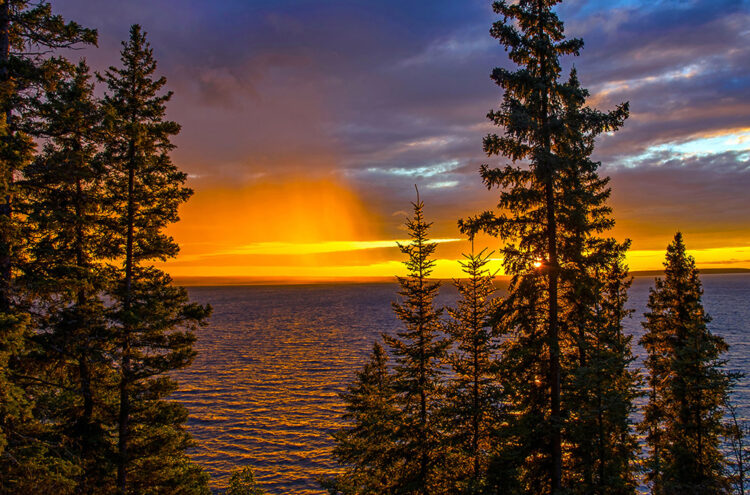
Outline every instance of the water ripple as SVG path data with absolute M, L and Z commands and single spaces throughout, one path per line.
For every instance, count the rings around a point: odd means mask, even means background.
M 389 304 L 396 298 L 394 284 L 239 287 L 196 287 L 190 289 L 191 299 L 214 306 L 210 326 L 199 330 L 196 347 L 199 353 L 193 365 L 176 375 L 181 387 L 173 396 L 191 411 L 188 426 L 198 445 L 190 455 L 211 474 L 213 488 L 217 490 L 226 485 L 230 473 L 235 467 L 252 466 L 259 480 L 270 493 L 310 495 L 324 493 L 315 478 L 333 473 L 331 432 L 339 425 L 343 408 L 337 394 L 349 383 L 382 332 L 391 332 L 399 326 Z M 704 276 L 706 310 L 714 317 L 710 327 L 730 342 L 729 367 L 737 371 L 750 372 L 750 347 L 745 322 L 750 321 L 750 276 L 744 275 Z M 648 296 L 649 278 L 637 278 L 630 292 L 631 306 L 636 309 L 635 317 L 626 322 L 627 330 L 638 339 L 643 332 L 640 322 Z M 747 379 L 743 379 L 736 393 L 741 414 L 750 418 L 750 387 Z M 446 285 L 438 302 L 446 304 L 455 300 L 455 291 Z M 642 359 L 642 350 L 636 346 L 635 352 Z

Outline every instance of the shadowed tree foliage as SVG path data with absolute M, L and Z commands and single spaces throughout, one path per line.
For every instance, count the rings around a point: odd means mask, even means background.
M 648 353 L 645 364 L 648 371 L 649 399 L 642 424 L 648 449 L 647 478 L 655 495 L 700 494 L 729 493 L 729 480 L 725 471 L 725 460 L 719 448 L 721 436 L 724 432 L 722 420 L 728 392 L 736 377 L 724 370 L 725 361 L 720 356 L 729 348 L 722 338 L 710 332 L 707 327 L 710 319 L 705 312 L 701 301 L 703 290 L 693 257 L 687 255 L 682 235 L 679 231 L 667 249 L 664 278 L 656 280 L 655 288 L 651 289 L 644 327 L 647 331 L 640 341 Z
M 599 163 L 591 160 L 596 137 L 603 132 L 617 129 L 627 116 L 627 104 L 608 114 L 584 106 L 589 92 L 581 87 L 574 69 L 563 89 L 561 116 L 562 129 L 553 149 L 561 164 L 558 173 L 558 246 L 560 265 L 560 317 L 562 361 L 562 408 L 567 422 L 562 439 L 571 449 L 563 454 L 563 482 L 571 493 L 625 494 L 634 493 L 637 486 L 635 475 L 638 448 L 631 419 L 637 394 L 638 374 L 629 367 L 633 360 L 630 337 L 624 335 L 622 320 L 631 313 L 625 307 L 630 281 L 624 259 L 630 242 L 619 243 L 605 234 L 615 225 L 607 202 L 610 196 L 609 179 L 598 176 Z
M 748 476 L 750 469 L 750 430 L 750 423 L 746 420 L 739 418 L 737 408 L 731 398 L 728 398 L 725 407 L 728 418 L 726 422 L 726 435 L 729 446 L 729 450 L 727 462 L 729 479 L 734 492 L 739 495 L 745 495 L 747 492 L 746 488 L 750 482 Z
M 52 14 L 49 3 L 20 0 L 2 0 L 0 4 L 0 480 L 0 492 L 15 493 L 41 493 L 45 490 L 63 492 L 70 487 L 69 481 L 70 467 L 53 454 L 49 458 L 48 453 L 57 447 L 45 438 L 47 428 L 32 417 L 33 397 L 24 388 L 28 381 L 19 379 L 26 365 L 26 339 L 30 335 L 29 318 L 19 297 L 20 293 L 12 281 L 23 260 L 21 242 L 26 236 L 15 210 L 18 199 L 17 177 L 32 160 L 34 147 L 33 139 L 25 130 L 26 116 L 33 106 L 37 91 L 54 84 L 60 76 L 61 60 L 47 56 L 51 50 L 96 41 L 96 33 Z
M 455 308 L 448 309 L 451 320 L 446 327 L 454 347 L 448 358 L 453 373 L 447 376 L 445 407 L 442 412 L 447 446 L 446 474 L 451 482 L 449 492 L 454 493 L 484 493 L 487 465 L 493 446 L 494 435 L 499 423 L 501 407 L 501 389 L 497 382 L 496 355 L 498 343 L 494 337 L 490 321 L 496 307 L 496 302 L 493 296 L 495 289 L 492 276 L 487 267 L 490 255 L 484 250 L 474 253 L 472 240 L 472 253 L 464 256 L 461 266 L 467 277 L 465 281 L 454 280 L 460 297 Z
M 96 31 L 86 29 L 73 22 L 66 23 L 61 16 L 51 14 L 51 5 L 46 2 L 33 2 L 25 0 L 3 0 L 0 4 L 0 112 L 4 118 L 0 143 L 0 196 L 2 200 L 0 207 L 0 298 L 0 310 L 7 311 L 12 304 L 11 280 L 17 254 L 17 228 L 13 215 L 13 203 L 17 193 L 15 183 L 17 173 L 22 171 L 32 158 L 33 143 L 24 126 L 39 91 L 54 86 L 66 71 L 64 59 L 48 56 L 53 50 L 73 46 L 80 43 L 96 43 L 97 36 Z
M 332 494 L 352 494 L 393 493 L 393 485 L 401 466 L 396 460 L 396 450 L 397 410 L 394 401 L 395 393 L 392 373 L 388 370 L 388 356 L 380 343 L 375 343 L 368 361 L 342 395 L 346 410 L 343 418 L 349 425 L 334 433 L 335 442 L 334 455 L 339 464 L 343 467 L 343 472 L 334 479 L 324 480 L 323 485 Z
M 491 32 L 509 51 L 509 58 L 520 67 L 515 72 L 497 67 L 491 76 L 504 91 L 501 108 L 488 114 L 491 121 L 504 128 L 504 135 L 488 135 L 483 142 L 487 155 L 502 155 L 525 166 L 507 165 L 500 170 L 484 165 L 480 172 L 487 188 L 502 188 L 497 213 L 489 212 L 459 223 L 464 233 L 482 230 L 503 240 L 504 271 L 511 276 L 508 296 L 499 307 L 494 322 L 505 337 L 500 349 L 499 374 L 503 388 L 504 426 L 498 433 L 498 452 L 490 467 L 489 483 L 497 493 L 561 493 L 565 490 L 605 493 L 629 493 L 632 489 L 632 460 L 635 450 L 628 432 L 635 377 L 626 370 L 631 358 L 628 340 L 620 335 L 627 273 L 620 259 L 626 247 L 602 236 L 613 224 L 606 202 L 609 196 L 608 180 L 597 177 L 598 163 L 590 160 L 596 135 L 620 128 L 628 114 L 627 103 L 606 114 L 584 106 L 589 93 L 580 87 L 574 70 L 567 81 L 561 81 L 560 56 L 577 54 L 584 44 L 578 39 L 565 39 L 562 23 L 552 9 L 557 0 L 522 0 L 518 3 L 494 2 L 494 10 L 504 18 L 493 25 Z M 600 426 L 598 439 L 583 435 L 572 425 L 570 414 L 581 414 Z M 622 289 L 608 295 L 601 280 L 622 285 Z M 621 305 L 604 318 L 603 305 Z M 618 384 L 611 397 L 602 396 L 614 382 Z M 588 389 L 594 376 L 602 380 L 593 391 Z
M 117 344 L 114 356 L 119 365 L 119 409 L 117 413 L 117 485 L 121 493 L 207 493 L 206 477 L 200 468 L 188 461 L 184 451 L 193 443 L 184 428 L 187 412 L 181 404 L 165 400 L 177 386 L 167 373 L 188 365 L 194 357 L 192 329 L 204 323 L 211 308 L 188 302 L 186 290 L 172 285 L 170 277 L 149 264 L 173 256 L 179 251 L 176 243 L 162 231 L 167 225 L 178 220 L 177 209 L 193 192 L 184 186 L 186 176 L 171 161 L 169 153 L 174 147 L 169 139 L 180 130 L 178 124 L 164 119 L 166 103 L 172 94 L 162 92 L 166 79 L 154 77 L 156 66 L 152 51 L 138 25 L 133 25 L 121 53 L 122 68 L 111 67 L 102 78 L 108 87 L 104 101 L 106 136 L 105 150 L 107 205 L 111 213 L 107 231 L 111 258 L 122 260 L 111 295 L 114 305 L 110 318 L 115 322 Z
M 502 170 L 482 166 L 481 175 L 488 188 L 504 187 L 498 207 L 503 212 L 499 217 L 490 211 L 463 225 L 464 230 L 480 228 L 507 241 L 502 250 L 505 272 L 512 277 L 507 298 L 502 305 L 501 329 L 511 336 L 503 346 L 501 367 L 510 422 L 505 443 L 513 448 L 517 466 L 506 466 L 496 482 L 505 490 L 514 489 L 512 479 L 518 480 L 516 488 L 535 493 L 553 493 L 561 489 L 562 457 L 561 445 L 562 423 L 560 393 L 561 378 L 558 295 L 559 276 L 557 210 L 559 203 L 558 169 L 562 166 L 553 152 L 553 144 L 558 138 L 561 125 L 559 116 L 563 91 L 559 82 L 559 56 L 578 52 L 582 45 L 580 39 L 565 40 L 561 23 L 551 9 L 556 0 L 523 0 L 517 4 L 494 2 L 493 10 L 504 17 L 493 24 L 490 34 L 508 49 L 510 59 L 521 67 L 516 72 L 497 67 L 491 77 L 505 91 L 501 108 L 488 114 L 489 119 L 505 129 L 505 136 L 489 135 L 484 139 L 484 150 L 489 155 L 501 154 L 513 161 L 528 160 L 530 168 L 507 166 Z M 535 269 L 534 263 L 542 263 L 541 269 Z
M 449 341 L 442 336 L 441 310 L 435 308 L 433 302 L 439 290 L 439 282 L 428 280 L 434 265 L 432 258 L 436 244 L 429 242 L 427 234 L 431 224 L 424 222 L 423 205 L 417 193 L 417 201 L 413 204 L 414 216 L 405 223 L 412 242 L 398 246 L 407 257 L 407 277 L 399 277 L 401 301 L 393 303 L 393 309 L 405 327 L 393 336 L 384 334 L 383 338 L 391 352 L 392 360 L 380 344 L 375 345 L 369 361 L 343 395 L 346 408 L 345 418 L 351 424 L 334 434 L 336 445 L 334 453 L 344 471 L 334 479 L 324 480 L 323 485 L 333 494 L 363 494 L 367 493 L 402 494 L 431 494 L 446 493 L 445 454 L 445 444 L 441 427 L 441 410 L 443 395 L 443 365 Z
M 622 319 L 631 312 L 625 309 L 630 282 L 624 262 L 625 245 L 613 243 L 609 249 L 614 256 L 610 264 L 601 266 L 601 271 L 592 270 L 588 286 L 594 293 L 578 292 L 579 304 L 574 304 L 572 299 L 568 301 L 572 310 L 571 320 L 579 326 L 572 326 L 569 362 L 572 369 L 564 386 L 565 409 L 570 416 L 564 437 L 571 447 L 564 475 L 570 493 L 634 494 L 638 486 L 636 478 L 638 445 L 632 422 L 635 409 L 633 403 L 637 395 L 638 373 L 628 367 L 634 359 L 631 350 L 631 337 L 624 334 Z M 591 305 L 580 311 L 587 298 L 592 296 Z
M 442 397 L 441 368 L 449 342 L 441 334 L 442 328 L 440 317 L 442 310 L 435 308 L 433 302 L 438 293 L 440 282 L 429 280 L 435 261 L 431 259 L 437 244 L 429 242 L 428 233 L 431 224 L 425 222 L 423 211 L 424 205 L 417 194 L 417 201 L 412 203 L 414 215 L 405 223 L 412 241 L 408 244 L 398 246 L 408 259 L 405 263 L 409 274 L 405 277 L 399 277 L 401 302 L 393 303 L 393 310 L 406 327 L 394 336 L 383 335 L 394 359 L 394 403 L 398 409 L 395 435 L 397 444 L 394 455 L 394 461 L 400 468 L 394 478 L 394 493 L 422 494 L 441 493 L 439 486 L 439 467 L 442 461 L 442 437 L 439 421 L 439 410 Z
M 104 200 L 104 168 L 95 161 L 102 138 L 101 123 L 103 114 L 94 96 L 88 68 L 82 61 L 73 69 L 70 79 L 57 84 L 38 106 L 36 133 L 49 137 L 43 151 L 27 169 L 21 185 L 28 198 L 27 219 L 32 240 L 28 248 L 29 260 L 23 281 L 38 294 L 35 343 L 36 373 L 45 380 L 35 393 L 38 397 L 37 412 L 48 425 L 55 425 L 59 444 L 80 470 L 77 480 L 76 493 L 106 493 L 113 488 L 110 433 L 113 424 L 107 412 L 113 401 L 111 390 L 118 382 L 110 357 L 112 348 L 103 296 L 109 280 L 109 271 L 103 260 L 108 240 L 101 228 L 107 213 L 102 207 Z
M 225 492 L 225 495 L 263 495 L 266 493 L 258 484 L 251 468 L 249 467 L 244 467 L 233 472 L 230 479 L 228 488 Z

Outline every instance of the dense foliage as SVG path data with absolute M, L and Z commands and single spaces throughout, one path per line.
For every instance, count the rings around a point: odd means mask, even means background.
M 446 379 L 444 406 L 442 411 L 446 450 L 446 465 L 450 467 L 446 490 L 458 493 L 481 493 L 485 491 L 486 475 L 495 437 L 502 415 L 502 390 L 497 378 L 496 354 L 499 344 L 491 325 L 491 319 L 496 309 L 494 278 L 487 267 L 491 254 L 483 250 L 477 253 L 472 250 L 461 263 L 466 279 L 453 281 L 460 297 L 455 307 L 448 309 L 450 319 L 445 328 L 451 339 L 452 349 L 447 358 L 451 370 Z
M 49 3 L 20 0 L 0 1 L 0 312 L 0 481 L 0 493 L 31 493 L 47 491 L 69 492 L 74 484 L 70 479 L 78 472 L 74 463 L 64 457 L 64 446 L 59 444 L 56 428 L 47 424 L 35 411 L 36 388 L 40 382 L 29 361 L 34 333 L 29 303 L 36 296 L 14 280 L 20 275 L 26 261 L 24 240 L 29 237 L 21 210 L 25 201 L 17 180 L 34 159 L 34 129 L 30 126 L 40 92 L 55 86 L 67 73 L 67 64 L 60 58 L 39 56 L 40 52 L 96 42 L 96 33 L 52 14 Z
M 122 52 L 122 68 L 111 68 L 101 79 L 108 87 L 104 100 L 98 99 L 85 61 L 73 65 L 54 51 L 82 43 L 96 43 L 96 33 L 52 14 L 48 2 L 3 1 L 0 5 L 0 66 L 2 117 L 0 148 L 3 202 L 0 214 L 0 493 L 137 493 L 208 493 L 207 476 L 184 455 L 192 442 L 183 427 L 187 414 L 183 406 L 167 399 L 177 386 L 167 373 L 189 364 L 194 355 L 192 329 L 204 323 L 211 309 L 188 301 L 185 289 L 173 286 L 169 277 L 151 265 L 177 254 L 178 247 L 162 230 L 177 219 L 177 207 L 192 194 L 184 185 L 186 177 L 170 160 L 171 138 L 180 126 L 163 118 L 171 93 L 160 93 L 166 79 L 153 77 L 157 64 L 139 26 L 134 26 Z
M 727 345 L 723 339 L 708 330 L 707 325 L 710 319 L 704 310 L 701 300 L 703 290 L 693 258 L 687 254 L 681 233 L 677 233 L 667 249 L 664 278 L 656 279 L 656 286 L 650 293 L 646 320 L 643 325 L 647 332 L 640 341 L 648 353 L 647 359 L 649 400 L 645 410 L 642 428 L 645 432 L 649 455 L 647 478 L 652 485 L 652 493 L 659 495 L 669 495 L 681 493 L 708 494 L 728 493 L 730 486 L 725 470 L 725 460 L 719 446 L 724 432 L 723 415 L 729 389 L 735 377 L 724 370 L 721 354 L 727 350 Z
M 195 339 L 191 329 L 204 323 L 211 309 L 189 302 L 184 288 L 172 286 L 169 276 L 149 264 L 175 255 L 179 247 L 162 230 L 177 219 L 177 207 L 193 193 L 183 185 L 187 177 L 170 161 L 169 153 L 173 148 L 169 138 L 179 132 L 179 125 L 163 118 L 171 93 L 159 94 L 167 79 L 152 77 L 157 67 L 152 52 L 139 25 L 131 27 L 129 40 L 123 43 L 121 68 L 111 67 L 102 78 L 108 88 L 103 104 L 105 115 L 105 139 L 102 157 L 108 172 L 105 179 L 106 205 L 110 212 L 106 225 L 111 259 L 122 259 L 122 265 L 115 270 L 109 295 L 112 302 L 110 312 L 115 338 L 114 355 L 120 369 L 118 415 L 117 482 L 120 492 L 128 493 L 207 493 L 206 479 L 201 469 L 189 462 L 184 453 L 192 443 L 182 424 L 188 418 L 185 408 L 178 403 L 164 400 L 177 386 L 166 372 L 188 366 L 195 354 L 191 347 Z
M 627 103 L 606 114 L 585 106 L 588 92 L 580 87 L 575 70 L 563 81 L 560 56 L 577 55 L 584 43 L 578 39 L 565 39 L 562 23 L 552 9 L 556 0 L 531 0 L 515 3 L 495 2 L 494 10 L 504 18 L 494 24 L 491 32 L 509 51 L 510 60 L 519 66 L 518 70 L 496 69 L 491 76 L 504 91 L 501 109 L 489 113 L 490 120 L 504 128 L 504 135 L 488 135 L 483 142 L 487 155 L 501 155 L 522 165 L 507 165 L 500 169 L 483 166 L 480 173 L 487 188 L 502 188 L 497 212 L 489 211 L 461 223 L 464 231 L 482 230 L 505 241 L 501 251 L 505 273 L 511 277 L 509 292 L 496 313 L 496 327 L 506 337 L 500 349 L 499 371 L 504 393 L 504 421 L 508 425 L 499 432 L 497 457 L 490 474 L 495 491 L 516 493 L 633 493 L 635 445 L 629 426 L 636 376 L 627 369 L 632 358 L 628 339 L 621 333 L 628 273 L 621 260 L 627 247 L 603 235 L 614 225 L 607 202 L 609 196 L 608 179 L 597 176 L 598 163 L 591 160 L 596 135 L 617 130 L 628 115 Z
M 588 91 L 581 87 L 576 70 L 563 77 L 560 57 L 579 54 L 584 42 L 565 38 L 562 23 L 553 9 L 558 0 L 524 0 L 492 4 L 500 16 L 490 33 L 504 45 L 517 69 L 495 68 L 491 77 L 504 90 L 501 106 L 487 116 L 505 132 L 486 136 L 483 147 L 488 156 L 501 155 L 513 162 L 500 169 L 482 165 L 481 176 L 488 189 L 500 188 L 498 208 L 459 222 L 462 231 L 472 236 L 481 231 L 500 238 L 504 272 L 511 277 L 505 297 L 491 299 L 492 282 L 479 274 L 483 258 L 472 255 L 464 265 L 470 280 L 459 287 L 460 301 L 443 328 L 454 344 L 446 355 L 433 355 L 444 364 L 436 367 L 435 390 L 441 387 L 442 421 L 426 438 L 435 438 L 440 450 L 431 457 L 442 470 L 427 486 L 431 493 L 564 494 L 635 494 L 641 482 L 641 453 L 634 422 L 641 381 L 640 372 L 632 366 L 631 338 L 623 330 L 630 276 L 624 260 L 630 241 L 618 242 L 609 233 L 614 225 L 609 200 L 609 178 L 599 176 L 599 163 L 591 159 L 597 136 L 618 130 L 629 115 L 627 102 L 608 113 L 587 106 Z M 647 363 L 649 384 L 658 388 L 646 412 L 651 450 L 646 461 L 654 493 L 723 493 L 722 456 L 717 449 L 729 376 L 724 373 L 718 356 L 725 348 L 723 342 L 707 332 L 703 320 L 692 323 L 698 333 L 669 357 L 663 346 L 654 350 L 648 336 L 643 341 L 654 354 Z M 684 284 L 667 292 L 660 281 L 651 304 L 680 306 L 694 289 Z M 358 471 L 364 452 L 351 443 L 344 459 L 349 474 Z M 422 485 L 401 484 L 390 492 L 426 493 Z M 359 387 L 356 404 L 368 404 L 368 390 Z M 378 358 L 383 375 L 388 376 L 387 357 Z M 422 450 L 409 444 L 412 459 L 419 459 Z M 398 426 L 381 422 L 380 430 L 397 431 Z M 371 424 L 381 417 L 369 418 L 368 431 L 379 431 Z M 385 469 L 379 469 L 383 479 L 392 479 Z M 647 325 L 654 326 L 655 305 Z M 351 408 L 355 403 L 351 395 L 344 397 Z M 679 310 L 664 310 L 671 319 Z M 360 417 L 349 416 L 357 429 Z M 668 468 L 665 450 L 671 450 Z

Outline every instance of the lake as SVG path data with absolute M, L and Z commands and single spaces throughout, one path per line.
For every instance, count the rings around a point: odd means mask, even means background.
M 335 467 L 331 455 L 332 443 L 330 435 L 340 423 L 342 408 L 338 395 L 361 366 L 381 333 L 393 331 L 401 326 L 391 310 L 391 302 L 397 299 L 395 283 L 268 286 L 190 287 L 189 292 L 194 301 L 211 304 L 214 309 L 209 326 L 198 330 L 197 358 L 191 367 L 176 374 L 181 389 L 172 396 L 187 406 L 190 412 L 188 428 L 199 445 L 190 455 L 211 474 L 213 488 L 224 487 L 231 471 L 238 466 L 251 466 L 267 491 L 279 494 L 324 494 L 315 478 L 329 474 Z M 704 275 L 704 306 L 713 319 L 710 325 L 712 331 L 724 337 L 731 347 L 726 356 L 731 370 L 750 373 L 750 340 L 746 337 L 750 313 L 750 274 Z M 637 277 L 631 289 L 629 306 L 637 311 L 625 323 L 627 331 L 635 336 L 635 343 L 643 331 L 640 325 L 653 277 Z M 744 378 L 736 389 L 735 398 L 742 416 L 750 419 L 750 379 Z M 450 305 L 457 297 L 455 288 L 445 284 L 437 304 Z M 641 358 L 644 351 L 636 345 L 633 352 Z

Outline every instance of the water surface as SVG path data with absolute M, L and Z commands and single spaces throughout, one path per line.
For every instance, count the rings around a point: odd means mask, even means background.
M 232 469 L 250 464 L 263 485 L 271 494 L 324 494 L 315 478 L 331 473 L 335 467 L 330 455 L 332 447 L 330 434 L 339 424 L 342 407 L 337 394 L 349 383 L 382 332 L 392 332 L 400 326 L 391 309 L 391 302 L 396 300 L 396 284 L 375 284 L 215 287 L 193 287 L 189 289 L 192 300 L 211 304 L 214 310 L 210 325 L 198 331 L 198 355 L 192 367 L 177 374 L 181 389 L 173 396 L 190 410 L 188 428 L 199 444 L 191 456 L 211 473 L 213 487 L 224 487 Z M 731 346 L 727 356 L 731 370 L 750 372 L 748 329 L 750 318 L 750 275 L 707 275 L 702 277 L 705 290 L 704 305 L 713 319 L 709 328 L 724 337 Z M 626 323 L 627 331 L 638 339 L 643 332 L 640 324 L 653 278 L 638 277 L 630 290 L 630 306 L 637 311 Z M 742 416 L 750 418 L 750 380 L 743 379 L 737 389 L 736 397 Z M 441 306 L 456 300 L 456 290 L 446 284 L 438 301 Z M 642 358 L 643 351 L 636 345 L 633 351 Z

